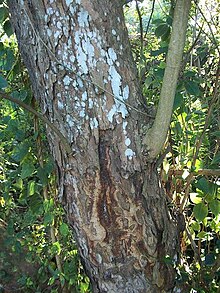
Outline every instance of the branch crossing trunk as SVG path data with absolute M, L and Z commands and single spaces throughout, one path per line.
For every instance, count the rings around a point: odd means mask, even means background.
M 8 0 L 12 21 L 23 59 L 28 69 L 32 83 L 34 94 L 40 101 L 43 115 L 56 127 L 71 147 L 74 156 L 69 154 L 51 130 L 47 128 L 47 134 L 51 150 L 59 170 L 60 199 L 65 207 L 70 224 L 73 228 L 83 264 L 92 283 L 94 292 L 133 293 L 171 292 L 175 283 L 175 271 L 172 264 L 178 259 L 178 220 L 170 216 L 166 204 L 166 198 L 160 185 L 157 173 L 147 156 L 142 142 L 145 136 L 144 127 L 150 123 L 150 118 L 144 114 L 135 65 L 133 61 L 121 5 L 116 0 L 110 1 L 99 0 L 93 1 L 86 0 L 64 1 Z M 168 255 L 171 261 L 170 265 L 164 260 Z

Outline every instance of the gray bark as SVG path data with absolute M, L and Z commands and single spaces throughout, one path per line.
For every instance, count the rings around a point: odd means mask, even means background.
M 180 70 L 184 47 L 188 22 L 189 12 L 191 5 L 191 0 L 177 0 L 175 8 L 173 21 L 172 30 L 168 51 L 166 59 L 166 66 L 163 79 L 158 108 L 153 126 L 149 130 L 144 140 L 146 144 L 149 151 L 149 158 L 154 158 L 160 153 L 163 146 L 166 140 L 172 114 L 173 110 L 173 104 L 175 96 L 177 84 L 178 79 Z
M 60 198 L 64 204 L 70 224 L 74 230 L 83 264 L 91 280 L 94 292 L 128 293 L 135 292 L 171 292 L 174 285 L 175 272 L 172 265 L 164 263 L 164 256 L 169 255 L 172 260 L 176 258 L 178 239 L 177 222 L 169 216 L 164 195 L 160 187 L 158 177 L 153 163 L 148 163 L 147 158 L 143 151 L 142 139 L 145 134 L 143 129 L 151 123 L 141 106 L 141 95 L 139 91 L 136 71 L 132 58 L 120 1 L 89 0 L 61 1 L 32 0 L 28 1 L 18 0 L 8 0 L 12 22 L 18 41 L 21 53 L 30 75 L 35 96 L 39 99 L 43 113 L 59 130 L 72 148 L 72 154 L 67 153 L 55 132 L 48 130 L 48 137 L 52 153 L 59 169 Z

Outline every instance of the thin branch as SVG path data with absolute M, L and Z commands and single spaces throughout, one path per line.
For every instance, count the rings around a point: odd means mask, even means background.
M 193 249 L 195 257 L 201 265 L 201 263 L 202 263 L 199 251 L 194 240 L 193 239 L 191 234 L 188 228 L 188 227 L 185 228 L 186 234 L 187 236 L 190 241 L 192 249 Z
M 181 79 L 181 77 L 182 77 L 188 61 L 190 59 L 188 59 L 193 49 L 195 48 L 199 41 L 200 36 L 203 31 L 203 27 L 199 27 L 199 29 L 200 29 L 198 34 L 196 38 L 193 42 L 189 49 L 188 50 L 184 55 L 184 56 L 181 67 L 179 79 Z
M 202 34 L 203 32 L 207 38 L 212 42 L 213 42 L 213 39 L 211 35 L 210 37 L 210 33 L 209 35 L 203 28 L 203 24 L 202 26 L 198 23 L 197 22 L 197 27 L 202 30 Z M 218 46 L 219 46 L 217 42 L 215 40 L 214 43 L 214 48 L 218 50 Z M 190 15 L 190 19 L 193 19 L 192 15 L 191 17 Z
M 69 155 L 70 154 L 72 153 L 72 150 L 67 140 L 63 135 L 56 127 L 56 126 L 49 121 L 44 115 L 38 112 L 30 106 L 25 103 L 22 101 L 12 97 L 9 95 L 1 91 L 0 92 L 0 98 L 2 98 L 10 101 L 18 105 L 36 116 L 44 122 L 46 123 L 46 125 L 50 127 L 53 131 L 59 138 L 61 142 Z
M 197 2 L 198 1 L 194 1 L 197 6 L 199 11 L 207 24 L 209 28 L 210 34 L 211 32 L 212 40 L 214 43 L 215 43 L 217 51 L 218 51 L 220 57 L 220 51 L 218 42 L 217 42 L 211 26 L 209 21 L 207 19 L 202 10 L 199 6 Z
M 200 169 L 198 170 L 193 172 L 189 172 L 193 174 L 193 176 L 203 175 L 206 176 L 213 176 L 220 177 L 220 169 Z M 184 172 L 184 170 L 180 170 L 170 169 L 168 173 L 170 175 L 178 176 L 182 176 Z
M 186 179 L 185 193 L 184 196 L 180 205 L 180 210 L 179 208 L 180 213 L 184 213 L 183 212 L 184 209 L 189 196 L 190 191 L 191 183 L 194 177 L 194 174 L 192 173 L 190 173 Z
M 44 169 L 43 150 L 42 141 L 41 137 L 39 133 L 39 117 L 35 115 L 34 120 L 34 129 L 37 134 L 38 132 L 37 140 L 36 138 L 37 151 L 37 155 L 39 164 L 42 169 Z M 56 243 L 57 239 L 56 238 L 56 233 L 54 224 L 51 224 L 49 228 L 50 234 L 50 236 L 52 244 Z M 60 255 L 56 253 L 55 256 L 55 258 L 57 266 L 58 269 L 61 274 L 63 273 L 62 263 Z M 48 185 L 44 185 L 43 188 L 42 193 L 43 191 L 43 197 L 46 202 L 50 197 L 50 196 L 48 193 Z M 63 293 L 67 293 L 66 283 L 63 286 L 61 285 Z M 35 108 L 36 106 L 35 101 L 34 99 L 34 103 L 33 107 Z
M 186 35 L 189 13 L 191 5 L 191 0 L 177 0 L 176 6 L 174 11 L 174 15 L 172 29 L 171 37 L 168 50 L 166 66 L 161 90 L 159 103 L 156 116 L 154 123 L 152 127 L 147 133 L 143 141 L 146 146 L 149 155 L 149 159 L 151 160 L 155 159 L 162 149 L 167 137 L 167 133 L 169 128 L 173 107 L 174 100 L 179 73 L 181 68 L 181 64 Z
M 153 16 L 155 5 L 155 1 L 157 0 L 153 0 L 151 12 L 147 25 L 144 37 L 144 40 L 146 38 L 150 25 L 151 20 Z
M 136 10 L 138 14 L 139 21 L 140 33 L 140 45 L 141 43 L 140 50 L 140 56 L 142 56 L 143 52 L 143 39 L 144 41 L 143 34 L 143 22 L 141 12 L 139 7 L 138 2 L 139 1 L 135 0 L 136 4 Z
M 200 136 L 197 140 L 196 144 L 192 161 L 192 168 L 194 168 L 198 157 L 199 151 L 203 141 L 205 133 L 209 125 L 209 120 L 213 110 L 215 102 L 216 102 L 218 94 L 218 90 L 219 86 L 218 82 L 220 74 L 220 60 L 219 58 L 215 80 L 214 90 L 213 97 L 210 104 L 207 115 L 205 120 L 205 124 L 203 128 L 203 130 Z M 187 178 L 187 181 L 185 189 L 185 194 L 182 200 L 180 209 L 181 213 L 184 209 L 189 196 L 190 189 L 190 185 L 192 181 L 194 176 L 191 172 Z M 219 175 L 219 172 L 215 172 L 215 174 Z
M 216 75 L 214 89 L 213 97 L 210 104 L 206 118 L 202 133 L 199 139 L 196 144 L 196 147 L 194 156 L 192 164 L 192 166 L 195 166 L 196 160 L 198 157 L 199 150 L 203 141 L 203 140 L 205 133 L 206 129 L 208 128 L 209 120 L 213 110 L 214 105 L 217 99 L 217 97 L 219 85 L 220 67 L 220 60 L 219 58 Z

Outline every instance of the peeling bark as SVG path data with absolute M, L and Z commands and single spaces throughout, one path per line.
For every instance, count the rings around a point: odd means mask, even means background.
M 164 195 L 160 187 L 158 177 L 153 164 L 148 164 L 142 148 L 143 128 L 151 123 L 142 108 L 137 76 L 129 44 L 120 1 L 88 0 L 63 1 L 29 0 L 9 0 L 12 21 L 24 61 L 29 71 L 34 93 L 41 103 L 42 112 L 59 130 L 71 146 L 74 155 L 68 155 L 54 132 L 48 129 L 48 137 L 52 153 L 60 171 L 59 185 L 60 189 L 60 197 L 65 207 L 69 221 L 75 233 L 82 261 L 91 280 L 94 292 L 128 293 L 135 292 L 170 292 L 174 286 L 175 273 L 172 265 L 164 263 L 164 256 L 169 255 L 173 260 L 176 256 L 178 243 L 177 223 L 169 216 Z

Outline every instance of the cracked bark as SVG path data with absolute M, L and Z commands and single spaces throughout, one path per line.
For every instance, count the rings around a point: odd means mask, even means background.
M 69 221 L 75 233 L 82 261 L 91 280 L 94 292 L 130 292 L 170 292 L 174 286 L 175 273 L 172 265 L 164 263 L 164 257 L 168 255 L 172 258 L 176 257 L 178 242 L 177 224 L 168 214 L 165 197 L 160 187 L 158 176 L 152 164 L 148 163 L 143 151 L 141 141 L 144 134 L 142 129 L 151 122 L 143 112 L 135 67 L 132 58 L 122 12 L 119 1 L 89 0 L 63 1 L 9 0 L 11 19 L 16 34 L 23 59 L 29 71 L 35 96 L 39 99 L 43 113 L 59 130 L 71 146 L 75 156 L 68 155 L 56 135 L 48 128 L 47 133 L 52 153 L 60 171 L 59 185 L 60 189 L 60 198 L 66 210 Z

